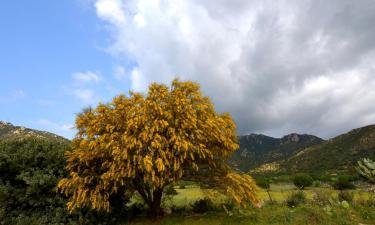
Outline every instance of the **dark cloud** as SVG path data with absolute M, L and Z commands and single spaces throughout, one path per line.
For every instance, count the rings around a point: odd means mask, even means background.
M 110 48 L 112 53 L 132 58 L 138 65 L 130 74 L 133 89 L 143 91 L 150 81 L 168 82 L 178 74 L 184 79 L 191 79 L 200 82 L 204 92 L 211 97 L 219 111 L 229 111 L 237 123 L 239 133 L 259 132 L 277 136 L 292 132 L 311 133 L 328 138 L 359 126 L 375 123 L 375 31 L 374 27 L 375 15 L 375 1 L 369 0 L 353 1 L 349 0 L 241 1 L 161 1 L 160 5 L 153 1 L 139 0 L 127 1 L 126 6 L 122 0 L 97 0 L 96 7 L 99 17 L 112 25 L 113 44 Z

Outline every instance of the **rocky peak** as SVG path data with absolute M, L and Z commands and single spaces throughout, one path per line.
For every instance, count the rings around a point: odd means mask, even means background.
M 13 126 L 11 123 L 3 121 L 0 120 L 0 127 Z
M 292 133 L 284 137 L 286 138 L 288 142 L 292 142 L 296 143 L 300 141 L 300 135 L 296 133 Z

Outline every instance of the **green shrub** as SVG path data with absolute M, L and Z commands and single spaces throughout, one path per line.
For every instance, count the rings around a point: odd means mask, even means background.
M 185 189 L 187 187 L 183 184 L 180 184 L 179 187 L 181 189 Z
M 262 177 L 259 177 L 255 179 L 257 185 L 262 188 L 268 190 L 270 187 L 270 180 L 266 178 Z
M 192 204 L 192 208 L 193 212 L 198 213 L 204 213 L 213 210 L 215 208 L 213 203 L 210 198 L 205 198 L 197 201 Z
M 323 206 L 329 205 L 331 202 L 331 197 L 329 193 L 325 191 L 316 191 L 315 193 L 314 191 L 313 197 L 313 201 L 316 205 Z
M 306 201 L 306 194 L 302 191 L 297 191 L 299 192 L 294 192 L 290 195 L 287 197 L 286 202 L 287 206 L 291 207 L 295 207 L 305 203 Z
M 334 181 L 332 185 L 334 189 L 339 190 L 347 190 L 354 189 L 356 188 L 354 184 L 352 183 L 353 179 L 353 177 L 351 176 L 341 175 L 343 176 L 340 176 Z
M 295 186 L 301 189 L 303 189 L 312 185 L 313 181 L 313 179 L 310 175 L 302 173 L 298 174 L 294 177 L 293 182 Z
M 191 208 L 187 207 L 189 206 L 184 205 L 180 206 L 172 205 L 171 208 L 173 214 L 181 215 L 185 215 L 190 213 L 191 212 Z
M 345 201 L 349 203 L 353 203 L 354 198 L 354 194 L 352 192 L 348 191 L 340 191 L 338 194 L 338 199 L 340 202 Z
M 173 185 L 168 185 L 164 190 L 164 194 L 169 196 L 173 196 L 178 194 Z

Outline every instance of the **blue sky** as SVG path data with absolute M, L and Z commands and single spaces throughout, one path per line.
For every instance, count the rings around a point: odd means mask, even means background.
M 89 5 L 79 1 L 57 1 L 43 0 L 29 1 L 14 0 L 3 2 L 0 8 L 0 63 L 0 120 L 8 121 L 14 124 L 54 132 L 69 138 L 73 137 L 74 131 L 68 128 L 73 125 L 75 115 L 84 107 L 90 104 L 94 104 L 98 101 L 107 101 L 120 92 L 127 92 L 129 84 L 126 80 L 118 81 L 112 76 L 118 69 L 119 64 L 123 65 L 127 64 L 124 59 L 116 59 L 108 54 L 105 50 L 109 37 L 95 14 L 95 10 Z M 86 79 L 88 74 L 94 74 L 99 80 Z
M 183 80 L 198 81 L 204 94 L 212 99 L 218 112 L 229 112 L 236 123 L 238 134 L 259 133 L 278 137 L 292 132 L 313 134 L 325 138 L 330 138 L 355 128 L 375 123 L 375 28 L 375 0 L 354 1 L 350 0 L 278 0 L 254 0 L 250 1 L 234 0 L 162 0 L 158 1 L 142 0 L 66 0 L 60 1 L 42 0 L 28 1 L 12 0 L 3 2 L 0 9 L 0 119 L 19 125 L 53 132 L 72 139 L 74 132 L 73 127 L 75 115 L 88 105 L 94 106 L 100 101 L 108 101 L 117 94 L 127 93 L 129 89 L 144 92 L 150 82 L 168 83 L 178 75 Z

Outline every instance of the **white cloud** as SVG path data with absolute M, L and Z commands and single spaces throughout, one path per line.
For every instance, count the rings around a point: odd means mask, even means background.
M 112 23 L 119 25 L 124 24 L 125 22 L 125 17 L 124 13 L 125 13 L 122 8 L 122 4 L 121 0 L 100 0 L 96 1 L 95 5 L 97 12 L 97 13 L 100 17 L 104 18 Z
M 177 74 L 183 79 L 198 81 L 202 86 L 204 93 L 212 98 L 218 111 L 229 111 L 235 119 L 240 133 L 255 132 L 266 132 L 273 135 L 281 135 L 293 131 L 311 133 L 328 137 L 367 123 L 375 123 L 374 117 L 375 107 L 375 69 L 374 65 L 375 53 L 375 31 L 372 26 L 375 19 L 375 3 L 370 0 L 356 2 L 349 0 L 334 0 L 330 1 L 318 0 L 287 0 L 275 1 L 271 0 L 231 1 L 194 0 L 190 1 L 176 0 L 153 1 L 145 0 L 98 0 L 95 4 L 97 16 L 111 26 L 109 30 L 114 43 L 109 47 L 110 52 L 117 57 L 131 58 L 137 65 L 130 73 L 131 87 L 137 91 L 144 91 L 150 82 L 170 82 Z
M 101 77 L 99 73 L 97 72 L 88 71 L 86 72 L 77 72 L 72 74 L 72 78 L 77 82 L 81 83 L 94 82 L 99 82 L 101 79 Z
M 126 71 L 124 67 L 120 66 L 115 66 L 113 70 L 113 75 L 116 80 L 120 81 L 124 81 L 127 77 Z
M 84 103 L 87 104 L 92 104 L 96 103 L 95 92 L 94 90 L 90 89 L 76 89 L 72 92 L 75 97 L 76 97 Z

